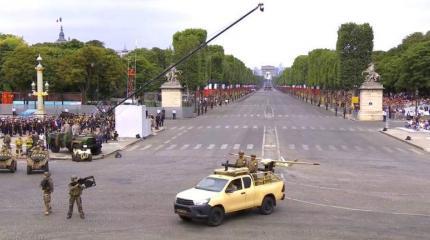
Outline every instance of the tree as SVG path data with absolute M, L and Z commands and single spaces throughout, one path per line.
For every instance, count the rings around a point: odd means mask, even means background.
M 339 55 L 339 78 L 342 89 L 351 89 L 359 86 L 364 80 L 361 74 L 367 67 L 371 60 L 371 56 L 373 48 L 373 31 L 370 25 L 366 23 L 361 25 L 353 23 L 347 23 L 341 25 L 338 31 L 338 37 L 336 45 L 336 50 Z
M 428 91 L 430 88 L 430 41 L 418 43 L 408 48 L 408 49 L 404 54 L 401 59 L 401 72 L 399 82 L 402 86 L 411 91 L 417 90 L 421 90 Z

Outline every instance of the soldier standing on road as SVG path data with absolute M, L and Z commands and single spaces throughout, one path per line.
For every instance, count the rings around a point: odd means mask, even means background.
M 81 197 L 82 191 L 85 187 L 84 185 L 80 185 L 76 176 L 71 176 L 71 181 L 68 186 L 69 186 L 69 210 L 67 215 L 67 219 L 70 219 L 72 216 L 74 203 L 76 202 L 80 216 L 81 219 L 85 219 L 84 214 L 82 207 L 82 202 Z
M 3 140 L 5 145 L 6 145 L 7 148 L 11 149 L 11 144 L 10 146 L 11 142 L 11 138 L 9 134 L 7 134 L 4 136 L 4 140 Z
M 50 173 L 48 172 L 44 172 L 44 177 L 40 184 L 41 187 L 43 192 L 43 199 L 45 207 L 45 215 L 49 215 L 52 211 L 51 206 L 51 195 L 54 189 L 53 182 L 51 178 L 50 177 Z

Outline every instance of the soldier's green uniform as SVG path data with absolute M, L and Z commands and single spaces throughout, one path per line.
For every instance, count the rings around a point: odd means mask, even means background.
M 258 162 L 256 158 L 256 155 L 252 154 L 251 156 L 251 160 L 249 162 L 248 160 L 247 166 L 251 174 L 252 173 L 256 173 L 258 169 Z
M 11 145 L 11 136 L 8 134 L 7 133 L 4 137 L 4 141 L 3 139 L 5 145 L 10 149 L 11 147 L 10 143 Z
M 76 176 L 72 176 L 71 179 L 71 183 L 69 183 L 69 210 L 67 215 L 67 219 L 70 219 L 72 216 L 74 203 L 76 202 L 80 216 L 81 219 L 84 219 L 84 213 L 82 207 L 82 202 L 81 197 L 82 191 L 85 187 L 84 185 L 80 185 L 78 182 L 78 178 Z
M 49 172 L 45 172 L 44 175 L 45 176 L 41 182 L 41 185 L 40 183 L 43 193 L 43 197 L 45 208 L 45 215 L 49 215 L 52 211 L 51 204 L 51 195 L 54 189 L 53 182 L 51 178 L 50 179 L 50 174 Z
M 239 151 L 239 157 L 236 161 L 235 167 L 245 167 L 246 165 L 246 160 L 244 154 L 244 152 L 243 151 Z

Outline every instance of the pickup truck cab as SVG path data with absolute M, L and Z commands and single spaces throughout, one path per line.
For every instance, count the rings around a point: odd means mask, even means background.
M 174 205 L 174 210 L 183 220 L 200 219 L 206 219 L 209 226 L 217 226 L 221 224 L 225 215 L 234 212 L 246 209 L 259 208 L 262 214 L 267 215 L 272 213 L 278 200 L 283 200 L 285 196 L 284 194 L 285 186 L 283 180 L 278 176 L 270 171 L 266 171 L 254 173 L 249 173 L 249 169 L 245 167 L 241 168 L 216 169 L 213 174 L 208 176 L 200 181 L 195 187 L 188 189 L 177 194 Z

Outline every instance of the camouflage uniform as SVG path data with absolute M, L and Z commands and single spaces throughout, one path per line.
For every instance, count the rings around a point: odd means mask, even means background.
M 53 182 L 51 178 L 50 179 L 50 174 L 49 172 L 45 172 L 44 175 L 45 176 L 43 180 L 42 180 L 40 184 L 43 192 L 43 197 L 45 208 L 45 215 L 49 215 L 52 211 L 51 204 L 51 195 L 54 189 Z
M 256 158 L 256 155 L 252 154 L 254 155 L 251 155 L 251 159 L 252 160 L 248 161 L 247 166 L 251 174 L 252 173 L 256 173 L 258 169 L 258 162 Z
M 84 219 L 84 213 L 82 207 L 82 202 L 81 197 L 82 191 L 85 187 L 84 185 L 80 185 L 78 182 L 78 178 L 74 175 L 71 179 L 71 183 L 69 183 L 69 210 L 67 215 L 67 219 L 70 219 L 72 216 L 74 203 L 76 202 L 81 219 Z
M 236 161 L 235 167 L 245 167 L 246 165 L 246 161 L 244 156 L 244 152 L 243 151 L 239 151 L 239 157 Z
M 15 141 L 16 149 L 16 153 L 17 155 L 21 155 L 22 153 L 22 149 L 23 141 L 21 137 L 17 137 L 19 138 Z
M 4 137 L 4 144 L 10 149 L 11 148 L 10 143 L 11 145 L 11 136 L 8 134 L 7 133 Z

